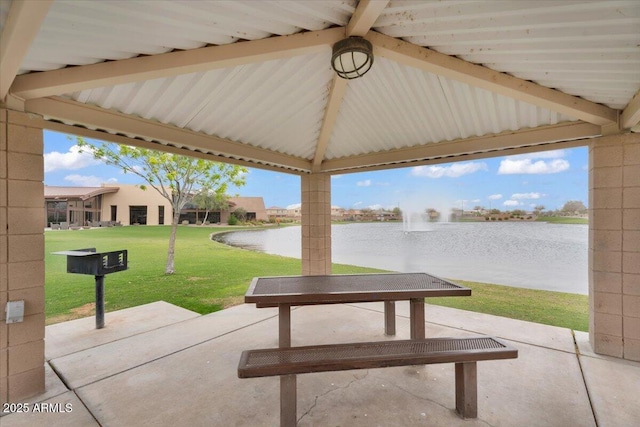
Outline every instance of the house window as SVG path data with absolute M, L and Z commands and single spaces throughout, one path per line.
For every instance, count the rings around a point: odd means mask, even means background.
M 159 225 L 163 225 L 165 224 L 164 213 L 164 206 L 158 206 L 159 216 L 158 223 Z
M 130 206 L 130 224 L 132 225 L 136 224 L 141 225 L 147 225 L 147 206 Z
M 47 207 L 47 220 L 49 224 L 58 224 L 61 222 L 67 222 L 67 201 L 48 201 L 46 205 Z

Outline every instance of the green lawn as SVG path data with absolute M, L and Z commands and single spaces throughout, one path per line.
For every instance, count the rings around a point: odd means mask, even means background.
M 535 221 L 543 222 L 563 224 L 588 224 L 588 218 L 564 217 L 538 217 Z
M 301 274 L 301 263 L 299 259 L 270 255 L 226 246 L 209 239 L 212 232 L 239 228 L 179 227 L 176 245 L 176 274 L 164 275 L 170 226 L 142 226 L 70 231 L 45 231 L 46 310 L 47 324 L 92 315 L 94 299 L 94 276 L 66 274 L 66 257 L 50 253 L 57 251 L 94 247 L 101 252 L 128 249 L 129 270 L 105 276 L 105 311 L 111 311 L 162 300 L 202 314 L 213 312 L 243 302 L 243 296 L 252 278 L 258 276 Z M 588 324 L 587 296 L 457 281 L 474 289 L 472 298 L 431 298 L 427 302 L 463 309 L 587 331 Z M 333 264 L 333 273 L 356 273 L 382 271 L 363 267 Z

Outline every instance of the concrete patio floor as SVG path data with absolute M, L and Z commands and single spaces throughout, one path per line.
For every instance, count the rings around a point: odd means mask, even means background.
M 244 305 L 203 316 L 162 301 L 106 314 L 106 328 L 95 331 L 93 316 L 46 327 L 47 392 L 28 401 L 31 409 L 51 408 L 58 413 L 13 413 L 0 418 L 1 427 L 28 426 L 279 426 L 279 378 L 237 379 L 236 370 L 241 350 L 277 346 L 277 310 Z M 300 426 L 614 426 L 627 427 L 639 425 L 640 364 L 596 355 L 590 348 L 587 334 L 560 328 L 459 310 L 427 305 L 427 336 L 471 336 L 482 333 L 502 338 L 520 350 L 518 359 L 478 362 L 478 419 L 464 420 L 455 415 L 454 364 L 445 364 L 298 375 L 298 417 Z M 397 336 L 384 337 L 383 304 L 359 304 L 298 307 L 292 313 L 292 345 L 397 339 L 409 338 L 408 303 L 397 303 Z M 34 406 L 37 401 L 61 406 Z

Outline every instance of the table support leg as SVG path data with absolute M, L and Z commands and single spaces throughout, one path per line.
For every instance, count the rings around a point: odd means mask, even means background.
M 425 304 L 423 298 L 410 298 L 410 339 L 425 339 Z
M 297 424 L 297 390 L 296 375 L 282 375 L 280 378 L 280 427 L 295 427 Z
M 476 362 L 468 362 L 466 363 L 456 363 L 455 368 L 456 407 L 456 411 L 464 418 L 477 418 L 477 366 Z
M 290 304 L 279 304 L 279 348 L 287 347 L 291 347 L 291 324 L 290 317 L 291 315 Z
M 396 333 L 396 329 L 395 306 L 395 301 L 384 301 L 385 319 L 385 335 L 390 336 L 394 336 Z
M 296 375 L 282 375 L 280 378 L 280 427 L 295 427 L 297 423 L 297 388 Z M 290 304 L 279 304 L 279 348 L 291 347 L 291 308 Z

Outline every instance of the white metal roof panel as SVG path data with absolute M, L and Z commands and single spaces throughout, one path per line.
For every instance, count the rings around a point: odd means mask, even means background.
M 528 80 L 619 109 L 623 108 L 640 87 L 640 1 L 555 1 L 448 1 L 444 2 L 422 1 L 392 1 L 375 23 L 374 29 L 390 36 L 402 38 L 409 42 L 472 62 Z M 615 82 L 625 87 L 606 93 Z
M 211 71 L 88 90 L 66 95 L 74 100 L 211 135 L 282 153 L 309 159 L 313 156 L 325 107 L 329 84 L 334 75 L 329 65 L 330 51 L 324 53 L 308 55 Z
M 129 0 L 91 1 L 55 0 L 52 5 L 40 31 L 21 67 L 20 72 L 52 70 L 70 65 L 83 65 L 100 62 L 163 53 L 178 49 L 183 50 L 212 45 L 230 44 L 239 40 L 255 40 L 277 35 L 293 34 L 306 30 L 317 30 L 346 25 L 355 8 L 356 1 L 293 2 L 289 1 L 181 1 L 159 0 L 151 1 Z M 3 2 L 2 14 L 8 6 L 9 2 Z
M 430 143 L 485 135 L 570 121 L 575 119 L 529 104 L 406 66 L 381 58 L 377 58 L 370 72 L 363 78 L 350 82 L 325 156 L 329 159 L 415 146 Z

